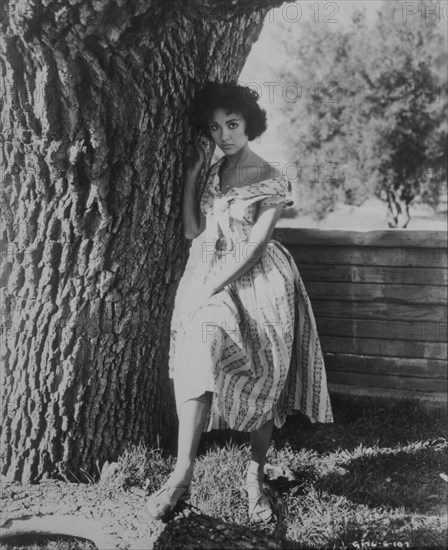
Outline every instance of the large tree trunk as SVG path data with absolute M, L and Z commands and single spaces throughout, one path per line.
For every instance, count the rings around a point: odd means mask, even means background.
M 181 212 L 184 152 L 191 135 L 186 109 L 197 85 L 206 80 L 236 79 L 261 28 L 269 2 L 253 3 L 243 10 L 224 12 L 219 0 L 175 1 L 67 1 L 65 5 L 52 1 L 17 3 L 3 9 L 0 42 L 1 96 L 2 246 L 2 425 L 3 479 L 37 481 L 48 476 L 74 479 L 107 459 L 112 460 L 130 443 L 166 444 L 175 426 L 175 408 L 167 371 L 169 329 L 177 286 L 188 257 L 188 242 L 183 238 Z

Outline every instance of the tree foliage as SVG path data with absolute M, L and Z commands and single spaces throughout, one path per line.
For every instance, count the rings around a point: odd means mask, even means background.
M 285 102 L 284 112 L 291 122 L 287 141 L 291 154 L 301 168 L 301 181 L 308 194 L 308 206 L 320 218 L 333 209 L 337 201 L 358 206 L 373 194 L 388 203 L 388 221 L 390 226 L 406 226 L 409 220 L 408 208 L 411 201 L 420 200 L 433 206 L 437 205 L 446 167 L 447 107 L 447 79 L 442 68 L 447 61 L 442 48 L 443 43 L 442 24 L 421 13 L 411 15 L 403 13 L 401 3 L 384 2 L 376 21 L 370 26 L 362 9 L 354 12 L 350 29 L 328 25 L 307 26 L 303 24 L 285 29 L 284 42 L 289 61 L 287 68 L 279 74 L 282 80 L 299 84 L 302 95 L 297 101 Z

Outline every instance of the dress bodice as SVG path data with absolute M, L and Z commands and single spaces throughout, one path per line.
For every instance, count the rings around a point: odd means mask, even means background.
M 233 251 L 236 242 L 247 243 L 253 226 L 256 220 L 258 208 L 262 206 L 284 204 L 290 207 L 293 203 L 291 192 L 291 181 L 283 175 L 261 181 L 257 183 L 236 188 L 231 188 L 226 193 L 221 192 L 219 184 L 219 169 L 224 157 L 223 155 L 210 169 L 204 192 L 201 198 L 200 207 L 206 218 L 206 240 L 209 246 L 213 246 L 216 253 Z

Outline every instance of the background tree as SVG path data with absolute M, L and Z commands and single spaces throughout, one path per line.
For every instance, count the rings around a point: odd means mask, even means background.
M 284 39 L 291 64 L 279 77 L 285 81 L 299 82 L 303 93 L 298 101 L 285 103 L 285 114 L 291 119 L 290 132 L 287 141 L 301 168 L 302 183 L 309 195 L 308 209 L 316 212 L 317 217 L 323 217 L 340 200 L 348 204 L 361 205 L 369 196 L 376 195 L 387 202 L 387 219 L 390 227 L 406 227 L 409 220 L 409 205 L 416 198 L 434 206 L 438 203 L 446 162 L 446 83 L 446 74 L 441 69 L 447 58 L 440 53 L 443 37 L 440 27 L 431 18 L 420 15 L 404 19 L 401 3 L 385 2 L 374 25 L 368 26 L 364 11 L 356 10 L 350 29 L 328 25 L 308 27 L 303 24 L 288 29 Z
M 5 479 L 36 481 L 50 475 L 76 479 L 83 470 L 91 472 L 95 465 L 115 458 L 127 445 L 142 441 L 151 445 L 167 443 L 175 425 L 175 406 L 167 372 L 169 330 L 175 295 L 188 255 L 188 242 L 183 238 L 181 214 L 183 171 L 188 144 L 193 138 L 186 111 L 195 89 L 205 80 L 236 79 L 261 28 L 267 8 L 280 2 L 223 2 L 207 0 L 88 1 L 44 2 L 31 0 L 26 3 L 2 3 L 0 30 L 1 109 L 2 307 L 2 473 Z

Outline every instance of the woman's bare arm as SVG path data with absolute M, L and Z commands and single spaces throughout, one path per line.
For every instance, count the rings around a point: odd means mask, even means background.
M 223 268 L 207 283 L 213 294 L 220 291 L 228 284 L 240 277 L 253 267 L 254 263 L 260 259 L 265 250 L 268 243 L 272 236 L 273 231 L 278 220 L 285 205 L 283 203 L 278 205 L 261 207 L 258 214 L 257 219 L 252 229 L 249 241 L 246 243 L 241 243 L 239 254 L 234 256 L 229 253 L 222 262 Z
M 194 239 L 204 231 L 205 227 L 205 217 L 200 208 L 200 202 L 197 190 L 197 181 L 199 174 L 195 177 L 194 174 L 187 175 L 184 187 L 183 210 L 183 214 L 184 234 L 187 239 Z
M 200 208 L 200 199 L 198 196 L 197 185 L 200 173 L 205 160 L 205 150 L 199 142 L 196 146 L 196 152 L 197 158 L 188 168 L 184 186 L 183 209 L 183 216 L 184 234 L 187 239 L 194 239 L 205 230 L 205 217 Z

